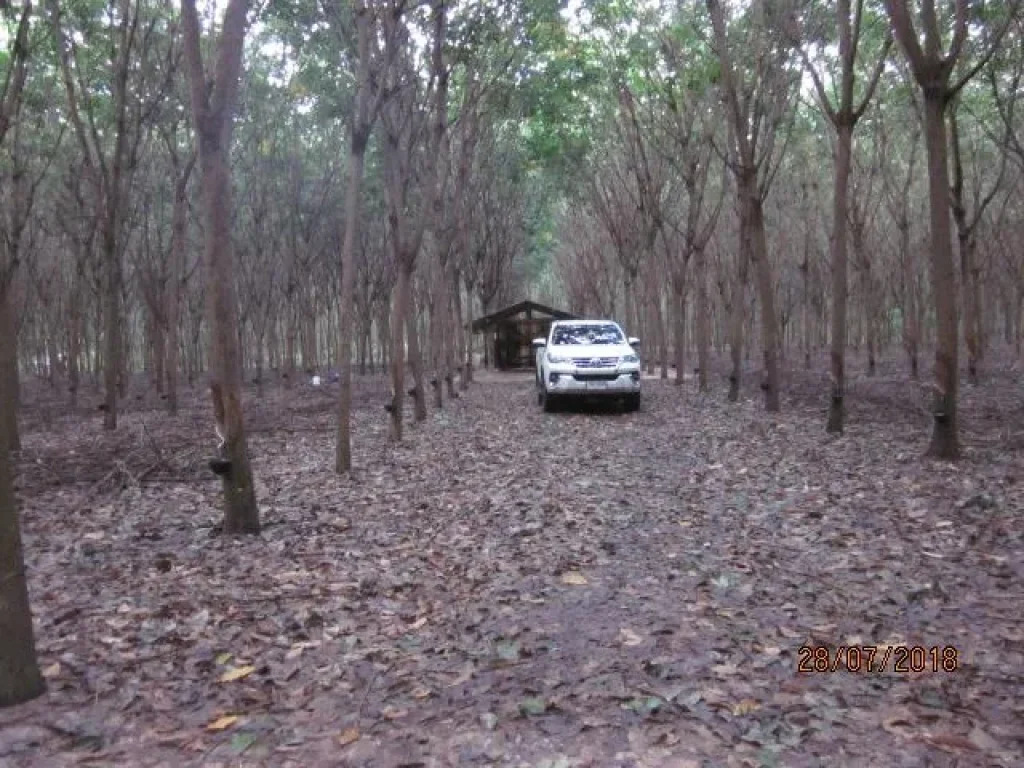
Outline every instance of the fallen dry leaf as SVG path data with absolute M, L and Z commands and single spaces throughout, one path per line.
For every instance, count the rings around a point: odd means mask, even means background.
M 1000 747 L 994 738 L 977 725 L 975 725 L 970 732 L 968 736 L 970 743 L 980 750 L 991 752 L 998 751 Z
M 248 665 L 240 667 L 233 668 L 225 672 L 220 676 L 219 681 L 223 683 L 226 683 L 240 680 L 252 674 L 255 670 L 255 666 Z
M 945 733 L 928 733 L 921 736 L 922 740 L 945 751 L 959 753 L 964 751 L 973 752 L 977 751 L 978 747 L 967 738 L 961 735 Z
M 347 746 L 359 740 L 361 736 L 359 729 L 356 727 L 351 727 L 344 730 L 338 737 L 338 741 L 341 746 Z
M 454 687 L 466 683 L 473 677 L 475 670 L 475 664 L 471 661 L 467 661 L 463 666 L 461 671 L 452 681 L 448 683 L 448 687 Z
M 561 577 L 561 582 L 568 585 L 580 586 L 588 584 L 588 581 L 584 575 L 577 571 L 567 571 Z
M 239 720 L 239 716 L 235 715 L 224 715 L 209 723 L 206 727 L 208 731 L 221 731 L 227 729 Z
M 761 705 L 755 700 L 747 698 L 740 701 L 732 707 L 732 714 L 735 716 L 740 716 L 748 714 L 761 708 Z
M 908 710 L 898 710 L 889 715 L 882 720 L 882 725 L 883 729 L 891 733 L 907 739 L 915 738 L 917 736 L 914 727 L 916 721 L 912 713 Z
M 643 643 L 643 638 L 641 637 L 630 629 L 626 628 L 620 628 L 620 634 L 623 639 L 623 644 L 627 646 L 636 646 Z

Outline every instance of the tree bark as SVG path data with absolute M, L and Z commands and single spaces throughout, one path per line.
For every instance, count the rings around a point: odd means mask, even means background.
M 417 309 L 415 294 L 411 288 L 412 282 L 411 272 L 408 278 L 410 288 L 407 294 L 407 304 L 405 316 L 408 350 L 408 362 L 413 379 L 413 395 L 414 417 L 417 422 L 424 422 L 427 416 L 425 379 L 424 374 Z
M 354 255 L 359 223 L 362 181 L 366 148 L 369 137 L 368 133 L 353 129 L 350 138 L 350 144 L 345 229 L 341 259 L 341 313 L 338 348 L 338 355 L 340 386 L 336 443 L 335 470 L 339 475 L 352 469 L 351 432 L 352 366 L 351 356 L 352 346 L 355 260 Z
M 912 252 L 910 245 L 910 223 L 905 210 L 898 221 L 901 265 L 904 288 L 903 292 L 904 296 L 904 335 L 903 340 L 910 367 L 911 378 L 916 381 L 919 376 L 919 357 L 920 327 L 918 323 L 917 283 Z
M 958 379 L 958 344 L 959 328 L 955 273 L 952 251 L 950 216 L 950 198 L 945 114 L 946 98 L 944 89 L 924 88 L 925 134 L 928 165 L 932 263 L 931 282 L 936 312 L 936 339 L 933 414 L 933 430 L 927 454 L 933 458 L 956 459 L 960 456 L 957 414 Z
M 400 262 L 390 323 L 391 339 L 391 380 L 392 389 L 390 438 L 395 442 L 401 442 L 403 434 L 403 423 L 406 347 L 405 342 L 406 318 L 408 314 L 409 298 L 411 290 L 411 274 Z
M 696 328 L 698 359 L 698 386 L 700 392 L 705 393 L 709 392 L 708 370 L 710 363 L 710 331 L 709 300 L 707 287 L 706 268 L 706 259 L 704 249 L 700 247 L 695 254 L 696 310 Z
M 178 383 L 180 364 L 180 304 L 184 281 L 187 240 L 187 185 L 196 157 L 194 152 L 176 181 L 172 218 L 171 265 L 171 273 L 167 288 L 167 345 L 166 356 L 167 398 L 169 411 L 173 415 L 177 413 L 178 405 Z
M 21 446 L 18 422 L 18 411 L 20 399 L 20 390 L 17 355 L 17 336 L 10 296 L 11 291 L 0 284 L 0 377 L 3 390 L 3 408 L 0 412 L 0 439 L 9 451 L 16 452 L 20 450 Z
M 362 185 L 365 156 L 370 136 L 376 105 L 371 103 L 370 82 L 370 36 L 372 32 L 370 15 L 366 5 L 360 2 L 356 8 L 356 25 L 358 53 L 356 102 L 349 135 L 350 143 L 348 173 L 348 186 L 345 199 L 345 227 L 341 258 L 341 285 L 338 354 L 340 386 L 336 443 L 335 471 L 340 474 L 351 471 L 352 466 L 351 441 L 352 357 L 352 344 L 354 321 L 355 249 L 359 231 Z M 361 367 L 366 366 L 364 357 L 360 362 Z
M 740 263 L 737 276 L 732 289 L 730 327 L 730 352 L 732 367 L 729 379 L 729 387 L 728 398 L 730 402 L 738 402 L 739 398 L 742 375 L 747 273 L 748 268 L 747 257 L 748 248 L 745 242 L 747 229 L 745 214 L 742 213 L 740 227 Z
M 465 326 L 462 299 L 461 276 L 458 270 L 453 270 L 452 298 L 454 303 L 456 347 L 456 356 L 459 368 L 459 387 L 461 391 L 466 391 L 470 385 L 471 373 L 468 361 L 468 351 L 471 347 L 469 343 L 469 332 Z
M 68 355 L 69 398 L 71 410 L 77 409 L 79 387 L 82 367 L 81 354 L 82 328 L 82 311 L 78 302 L 73 302 L 69 314 Z M 75 294 L 77 296 L 80 289 L 80 280 L 76 273 L 73 283 Z M 0 329 L 0 334 L 4 333 Z
M 845 418 L 845 353 L 847 342 L 848 274 L 847 233 L 848 191 L 850 170 L 853 126 L 840 123 L 837 128 L 837 150 L 834 174 L 832 250 L 832 286 L 831 349 L 830 353 L 832 389 L 826 427 L 828 433 L 843 434 Z
M 950 116 L 950 140 L 952 152 L 953 178 L 950 193 L 953 217 L 956 225 L 960 265 L 961 287 L 963 302 L 963 334 L 968 357 L 967 364 L 969 381 L 973 384 L 978 383 L 978 367 L 981 356 L 981 336 L 979 277 L 975 262 L 976 250 L 975 227 L 980 217 L 980 210 L 969 222 L 964 195 L 964 177 L 960 146 L 959 123 L 954 104 Z M 979 201 L 982 211 L 988 202 Z
M 122 363 L 120 303 L 121 285 L 121 272 L 116 235 L 118 224 L 117 205 L 113 200 L 106 203 L 110 211 L 106 214 L 102 233 L 104 276 L 104 340 L 105 344 L 104 367 L 104 429 L 115 430 L 117 425 L 117 409 L 118 387 Z
M 0 707 L 15 705 L 37 697 L 45 691 L 45 685 L 38 666 L 28 592 L 17 505 L 14 492 L 7 430 L 0 430 Z M 0 423 L 8 424 L 13 420 L 16 409 L 16 401 L 9 389 L 11 379 L 5 369 L 0 377 Z M 0 328 L 0 356 L 5 360 L 10 357 L 10 345 L 13 338 L 5 328 Z M 0 285 L 0 306 L 7 308 L 9 302 L 9 290 Z
M 686 308 L 685 285 L 674 282 L 673 287 L 674 310 L 673 335 L 673 340 L 676 374 L 675 385 L 680 386 L 684 385 L 685 363 L 685 330 Z
M 452 292 L 452 286 L 456 284 L 452 276 L 453 270 L 449 267 L 443 277 L 445 284 L 445 292 L 447 307 L 446 313 L 447 325 L 445 332 L 443 355 L 444 354 L 445 385 L 448 391 L 448 399 L 455 399 L 459 396 L 455 385 L 456 363 L 458 356 L 457 341 L 460 337 L 457 325 L 458 319 L 456 315 L 455 298 Z
M 242 407 L 242 377 L 238 336 L 238 315 L 231 232 L 232 192 L 228 159 L 247 20 L 248 0 L 230 0 L 225 12 L 212 93 L 209 88 L 201 56 L 199 23 L 194 0 L 181 0 L 186 57 L 188 64 L 193 117 L 198 140 L 205 222 L 205 255 L 207 274 L 207 315 L 209 322 L 209 354 L 210 386 L 216 423 L 223 445 L 222 481 L 225 501 L 223 529 L 225 533 L 259 533 L 260 523 L 246 441 Z
M 778 322 L 775 309 L 775 294 L 771 268 L 768 257 L 763 209 L 760 195 L 755 179 L 748 181 L 746 190 L 749 221 L 750 255 L 755 271 L 761 310 L 762 337 L 765 378 L 763 383 L 765 395 L 765 407 L 768 412 L 778 412 L 781 406 L 780 393 L 780 374 L 778 340 Z

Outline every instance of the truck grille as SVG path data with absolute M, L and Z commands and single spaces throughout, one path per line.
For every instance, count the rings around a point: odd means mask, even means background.
M 616 366 L 618 362 L 618 358 L 614 357 L 604 357 L 602 358 L 574 358 L 572 362 L 578 368 L 587 368 L 587 369 L 612 367 Z
M 619 375 L 616 373 L 577 373 L 572 376 L 573 378 L 579 381 L 613 381 L 617 379 Z

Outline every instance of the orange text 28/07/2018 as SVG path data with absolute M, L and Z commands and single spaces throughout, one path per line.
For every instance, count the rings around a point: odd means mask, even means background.
M 797 672 L 802 674 L 848 672 L 882 673 L 887 672 L 900 673 L 953 672 L 958 669 L 959 651 L 953 646 L 888 645 L 816 646 L 803 645 L 798 650 Z

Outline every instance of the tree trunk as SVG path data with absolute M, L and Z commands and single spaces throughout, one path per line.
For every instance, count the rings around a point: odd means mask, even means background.
M 680 386 L 684 385 L 685 365 L 685 330 L 686 308 L 685 285 L 678 281 L 674 281 L 673 286 L 674 310 L 673 339 L 676 373 L 675 385 Z
M 380 349 L 381 371 L 384 372 L 390 369 L 393 356 L 392 351 L 393 349 L 391 341 L 391 316 L 390 299 L 386 302 L 382 302 L 380 310 L 378 330 L 378 338 Z
M 899 235 L 901 263 L 904 287 L 904 345 L 908 356 L 912 379 L 916 381 L 919 376 L 919 361 L 920 327 L 918 323 L 917 290 L 913 257 L 910 245 L 910 222 L 903 210 L 899 224 Z
M 705 393 L 709 390 L 708 374 L 710 351 L 710 329 L 709 306 L 706 277 L 705 273 L 706 265 L 704 250 L 700 248 L 695 253 L 696 307 L 696 327 L 698 358 L 698 384 L 700 392 Z
M 847 232 L 848 184 L 851 166 L 852 126 L 841 123 L 837 127 L 837 148 L 834 177 L 832 249 L 832 303 L 830 360 L 831 364 L 831 393 L 826 428 L 827 433 L 843 434 L 845 418 L 845 355 L 847 340 L 848 277 Z
M 925 132 L 928 166 L 932 264 L 931 281 L 936 317 L 936 340 L 933 414 L 934 424 L 927 456 L 953 460 L 960 456 L 957 413 L 958 379 L 958 345 L 959 327 L 950 220 L 950 200 L 946 127 L 944 116 L 946 101 L 944 89 L 926 88 L 924 94 Z
M 432 394 L 435 408 L 439 410 L 443 408 L 443 383 L 445 376 L 444 346 L 444 337 L 447 332 L 446 323 L 447 298 L 445 293 L 446 283 L 445 272 L 447 266 L 442 263 L 434 265 L 434 290 L 430 329 L 433 376 L 431 383 Z
M 462 303 L 461 278 L 457 269 L 453 274 L 452 295 L 455 317 L 456 352 L 460 373 L 460 390 L 467 391 L 470 381 L 470 375 L 467 350 L 469 349 L 468 338 L 469 331 L 464 327 L 465 324 Z
M 1003 343 L 1008 346 L 1011 345 L 1014 337 L 1014 318 L 1010 296 L 1010 291 L 1005 284 L 1001 284 L 1003 319 Z
M 411 276 L 403 264 L 399 263 L 396 287 L 390 322 L 391 340 L 391 383 L 392 389 L 390 438 L 395 442 L 401 441 L 403 433 L 403 421 L 405 373 L 405 332 L 411 286 Z
M 351 132 L 348 174 L 348 188 L 346 192 L 346 217 L 341 259 L 341 311 L 338 347 L 338 358 L 340 386 L 336 443 L 335 470 L 339 474 L 349 472 L 352 466 L 351 445 L 351 419 L 352 373 L 351 355 L 354 314 L 354 278 L 355 266 L 354 255 L 360 217 L 361 189 L 366 148 L 369 137 L 369 127 L 365 124 L 365 114 L 356 114 L 355 121 L 364 118 Z M 361 55 L 366 55 L 366 49 L 361 44 Z M 366 88 L 365 79 L 360 83 L 360 89 Z M 366 96 L 361 93 L 356 97 L 362 101 Z M 360 68 L 367 66 L 360 61 Z M 360 35 L 367 33 L 360 29 Z
M 1024 286 L 1018 283 L 1014 314 L 1015 318 L 1014 325 L 1015 329 L 1014 342 L 1014 353 L 1019 359 L 1022 351 L 1022 339 L 1024 339 Z
M 742 375 L 745 310 L 746 300 L 746 264 L 742 263 L 733 288 L 730 324 L 730 352 L 732 367 L 729 379 L 729 387 L 728 398 L 730 402 L 738 402 Z M 743 252 L 740 256 L 741 262 L 746 262 L 745 246 L 740 246 Z M 745 229 L 746 225 L 741 223 L 741 230 Z
M 178 405 L 178 398 L 177 394 L 180 363 L 180 348 L 179 344 L 181 295 L 184 285 L 185 266 L 187 243 L 187 215 L 188 211 L 187 188 L 188 180 L 195 160 L 195 155 L 189 160 L 184 171 L 176 181 L 172 218 L 171 272 L 167 288 L 167 347 L 166 354 L 167 399 L 169 411 L 173 415 L 177 413 Z
M 359 374 L 364 377 L 367 372 L 367 357 L 370 350 L 372 327 L 372 322 L 364 321 L 361 325 L 359 334 L 358 349 L 358 358 Z
M 474 352 L 474 339 L 471 325 L 467 322 L 462 330 L 464 334 L 465 342 L 464 349 L 465 353 L 464 362 L 464 381 L 463 388 L 467 389 L 469 385 L 473 380 L 474 362 L 473 356 Z M 467 308 L 467 314 L 472 318 L 473 296 L 473 286 L 467 281 L 466 286 Z
M 73 410 L 77 408 L 77 395 L 80 384 L 80 379 L 82 366 L 81 357 L 81 346 L 82 314 L 78 302 L 73 302 L 70 311 L 68 345 L 68 364 L 70 407 Z M 78 295 L 79 282 L 77 275 L 74 282 L 75 295 Z M 0 336 L 4 332 L 0 330 Z
M 977 271 L 974 266 L 975 250 L 975 242 L 972 233 L 965 231 L 966 227 L 957 219 L 961 274 L 961 286 L 963 301 L 963 331 L 968 360 L 967 365 L 969 381 L 973 384 L 978 384 L 978 364 L 980 357 L 980 350 L 978 309 Z M 958 208 L 954 205 L 954 217 Z
M 623 289 L 624 305 L 624 327 L 627 336 L 636 334 L 634 314 L 633 289 L 635 278 L 636 277 L 628 272 L 625 277 Z
M 413 394 L 414 417 L 417 422 L 425 421 L 427 416 L 426 401 L 426 394 L 418 319 L 415 295 L 411 288 L 412 278 L 411 269 L 408 279 L 410 286 L 407 296 L 407 304 L 405 316 L 408 348 L 408 360 L 414 383 Z
M 111 210 L 105 216 L 102 241 L 103 247 L 104 281 L 103 312 L 103 335 L 105 344 L 104 367 L 104 430 L 115 430 L 117 425 L 117 403 L 122 363 L 120 303 L 120 261 L 117 249 L 116 231 L 118 224 L 116 212 L 117 208 L 117 200 L 109 199 L 105 203 Z M 109 196 L 113 193 L 109 190 L 105 193 Z
M 159 318 L 154 317 L 152 326 L 153 342 L 151 353 L 152 368 L 150 372 L 150 379 L 157 395 L 164 395 L 167 332 Z
M 0 430 L 0 707 L 15 705 L 32 699 L 42 694 L 46 688 L 36 658 L 32 618 L 30 608 L 18 512 L 14 492 L 7 430 Z M 11 424 L 16 411 L 16 401 L 9 389 L 10 381 L 9 371 L 5 369 L 0 377 L 0 423 Z M 11 358 L 13 335 L 5 328 L 0 328 L 0 358 L 6 361 Z M 9 291 L 0 289 L 0 307 L 8 307 Z
M 761 317 L 765 379 L 763 383 L 765 394 L 765 407 L 768 412 L 778 412 L 781 406 L 780 395 L 780 374 L 778 342 L 778 323 L 775 308 L 775 294 L 770 261 L 769 263 L 762 204 L 754 176 L 747 191 L 750 221 L 750 254 L 755 270 L 761 309 Z
M 445 330 L 443 350 L 444 358 L 445 384 L 448 389 L 448 399 L 457 399 L 458 393 L 455 385 L 456 359 L 458 359 L 457 342 L 459 335 L 455 310 L 455 298 L 451 289 L 456 284 L 452 279 L 451 268 L 441 277 L 445 281 L 446 309 L 447 326 Z
M 21 447 L 18 423 L 18 410 L 20 398 L 20 390 L 17 355 L 17 335 L 11 303 L 10 290 L 0 285 L 0 386 L 3 396 L 3 406 L 0 412 L 0 440 L 9 451 L 19 451 Z
M 210 384 L 215 414 L 223 411 L 224 447 L 225 457 L 230 464 L 222 482 L 225 500 L 224 533 L 259 533 L 260 523 L 247 447 L 242 408 L 242 376 L 237 328 L 238 324 L 232 242 L 230 229 L 232 198 L 227 158 L 221 146 L 203 148 L 203 139 L 200 135 L 206 239 L 207 295 L 207 314 L 209 326 L 209 352 Z
M 223 531 L 228 534 L 260 532 L 260 522 L 246 440 L 242 408 L 242 379 L 238 313 L 231 228 L 233 202 L 228 155 L 230 149 L 234 106 L 237 94 L 248 7 L 248 0 L 230 0 L 225 11 L 213 84 L 210 88 L 202 62 L 199 34 L 199 23 L 194 0 L 182 0 L 185 55 L 188 65 L 194 128 L 198 140 L 205 225 L 206 298 L 209 329 L 209 373 L 215 420 L 222 442 L 222 462 L 218 466 L 224 493 L 224 514 Z

